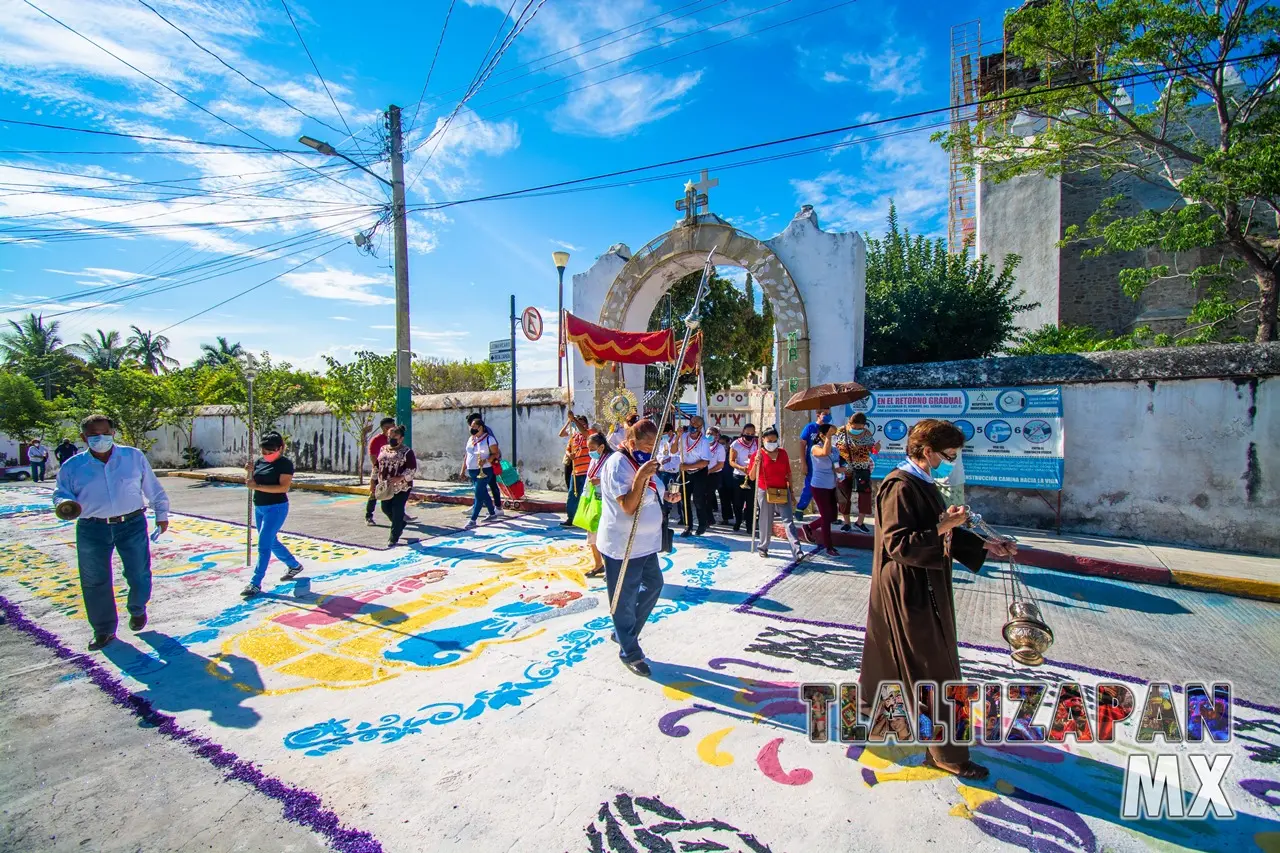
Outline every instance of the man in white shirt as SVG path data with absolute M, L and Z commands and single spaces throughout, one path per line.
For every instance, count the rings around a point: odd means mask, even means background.
M 681 464 L 678 442 L 678 433 L 673 423 L 669 420 L 665 425 L 663 434 L 658 441 L 654 457 L 659 463 L 659 478 L 666 489 L 673 480 L 679 480 Z M 679 521 L 683 522 L 683 504 L 663 502 L 664 524 L 669 527 L 671 514 L 675 513 Z
M 621 661 L 637 675 L 648 676 L 652 673 L 637 640 L 662 591 L 663 581 L 658 554 L 662 547 L 662 493 L 653 478 L 659 466 L 655 457 L 641 464 L 634 454 L 653 454 L 658 427 L 646 419 L 635 426 L 619 451 L 610 455 L 599 470 L 601 513 L 597 534 L 597 547 L 604 559 L 614 630 L 613 640 L 619 644 Z M 625 560 L 626 572 L 621 574 Z
M 734 519 L 733 528 L 735 532 L 740 530 L 742 523 L 746 523 L 748 532 L 752 534 L 754 521 L 753 504 L 749 505 L 748 500 L 754 496 L 755 481 L 748 479 L 750 461 L 758 447 L 754 424 L 748 423 L 743 428 L 741 436 L 730 445 L 728 462 L 732 472 L 731 500 Z
M 718 428 L 713 426 L 708 429 L 707 436 L 709 462 L 708 467 L 708 503 L 710 516 L 713 522 L 718 509 L 722 522 L 726 525 L 732 523 L 730 506 L 726 499 L 727 493 L 724 487 L 727 467 L 727 446 L 724 442 Z
M 681 471 L 685 479 L 685 521 L 686 529 L 681 535 L 686 538 L 695 535 L 702 536 L 712 521 L 708 500 L 709 483 L 707 470 L 710 463 L 710 447 L 702 432 L 704 420 L 696 415 L 691 418 L 688 430 L 677 439 L 681 462 Z M 696 512 L 697 528 L 696 535 L 692 523 Z
M 88 649 L 95 652 L 114 640 L 118 624 L 111 565 L 112 551 L 118 553 L 129 589 L 127 603 L 130 630 L 141 631 L 147 623 L 146 607 L 151 593 L 151 568 L 144 499 L 153 509 L 160 534 L 168 529 L 169 500 L 142 452 L 132 447 L 114 445 L 114 424 L 104 414 L 87 416 L 81 423 L 82 435 L 90 451 L 70 458 L 59 470 L 53 496 L 55 508 L 71 504 L 60 512 L 61 517 L 76 517 L 76 548 L 80 581 L 87 616 L 95 635 Z

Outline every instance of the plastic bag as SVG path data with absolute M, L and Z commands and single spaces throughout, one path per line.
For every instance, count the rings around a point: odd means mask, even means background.
M 579 502 L 573 521 L 573 525 L 588 532 L 597 532 L 602 510 L 602 502 L 595 490 L 594 484 L 589 482 Z

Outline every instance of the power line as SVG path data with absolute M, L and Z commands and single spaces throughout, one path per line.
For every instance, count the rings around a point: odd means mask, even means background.
M 288 17 L 298 39 L 326 93 L 329 98 L 349 137 L 355 142 L 355 135 L 351 130 L 341 110 L 337 104 L 307 45 L 285 0 L 280 0 L 282 6 Z M 356 143 L 357 148 L 363 157 L 363 152 Z
M 145 0 L 136 0 L 142 5 L 149 9 L 164 22 L 187 38 L 192 44 L 253 86 L 301 115 L 337 132 L 341 132 L 339 129 L 324 121 L 305 112 L 281 96 L 271 91 L 264 86 L 255 81 L 224 60 L 217 54 L 200 43 L 185 30 L 167 18 Z
M 266 285 L 284 276 L 320 259 L 342 247 L 342 242 L 307 260 L 264 281 L 243 290 L 226 299 L 187 317 L 163 329 L 158 333 L 163 333 L 224 305 Z
M 271 148 L 302 167 L 308 165 L 295 160 L 286 152 L 275 149 L 263 140 L 210 110 L 139 68 L 34 4 L 31 0 L 23 0 L 24 3 L 70 32 L 91 44 L 123 64 L 220 122 L 252 139 L 265 147 Z M 362 191 L 336 180 L 327 174 L 323 176 L 350 191 L 356 192 L 373 200 L 380 201 Z
M 411 134 L 414 128 L 433 73 L 456 1 L 450 0 L 439 38 L 433 55 L 419 99 L 415 107 L 413 116 L 405 135 Z
M 697 162 L 724 156 L 905 121 L 946 113 L 956 109 L 963 109 L 1025 98 L 1029 95 L 1055 94 L 1071 89 L 1128 81 L 1137 78 L 1148 78 L 1150 82 L 1186 71 L 1217 67 L 1220 61 L 1209 61 L 1168 68 L 1157 71 L 1135 71 L 1108 77 L 1063 84 L 1040 92 L 1012 92 L 989 98 L 938 107 L 772 140 L 625 169 L 518 190 L 459 200 L 414 206 L 410 209 L 417 212 L 486 201 L 510 198 L 644 172 L 660 168 Z M 1232 58 L 1231 62 L 1243 62 L 1280 55 L 1273 51 L 1265 51 L 1245 56 Z
M 0 118 L 0 124 L 9 124 L 39 128 L 140 140 L 168 142 L 232 149 L 256 151 L 266 150 L 275 151 L 276 149 L 219 142 L 191 140 L 178 137 L 158 136 L 83 128 L 5 118 Z
M 505 53 L 533 19 L 547 0 L 537 0 L 537 5 L 526 20 L 524 16 L 533 4 L 535 0 L 528 0 L 512 28 L 488 63 L 478 70 L 471 87 L 438 130 L 432 134 L 420 145 L 414 148 L 415 152 L 433 138 L 436 138 L 436 145 L 425 159 L 422 165 L 406 187 L 411 188 L 422 174 L 440 146 L 449 127 L 464 105 L 481 90 Z M 509 20 L 511 10 L 518 0 L 514 0 L 506 15 Z M 502 26 L 497 31 L 501 32 Z
M 128 186 L 165 185 L 204 180 L 217 180 L 267 174 L 283 176 L 291 173 L 312 171 L 308 168 L 293 167 L 285 169 L 278 169 L 244 172 L 220 175 L 203 175 L 191 177 L 173 178 L 148 181 L 122 181 L 110 180 L 97 175 L 90 175 L 53 169 L 44 169 L 12 163 L 0 163 L 0 169 L 11 169 L 63 176 L 70 178 L 79 178 L 107 182 L 98 187 L 83 187 L 69 185 L 21 194 L 49 194 L 81 189 L 90 191 L 99 189 L 104 190 Z M 351 165 L 334 163 L 321 165 L 317 168 L 340 172 L 352 170 Z M 2 194 L 1 198 L 11 194 Z
M 0 149 L 0 154 L 9 154 L 29 156 L 44 155 L 93 155 L 130 157 L 148 155 L 164 155 L 207 156 L 230 155 L 246 156 L 255 155 L 282 155 L 294 162 L 300 162 L 287 155 L 295 154 L 312 155 L 317 153 L 309 150 L 287 150 L 276 148 L 248 148 L 240 150 L 227 150 L 199 151 L 176 149 L 145 149 L 133 151 L 125 150 L 63 150 L 41 149 Z M 300 163 L 301 168 L 310 169 L 314 168 Z
M 501 73 L 507 74 L 580 48 L 628 29 L 645 24 L 690 7 L 700 5 L 704 0 L 693 1 L 658 14 L 607 32 L 574 45 L 512 67 Z M 575 56 L 580 56 L 634 37 L 669 24 L 675 21 L 723 4 L 726 0 L 717 0 L 710 5 L 686 14 L 676 16 L 660 24 L 630 34 L 598 46 Z M 497 82 L 493 85 L 505 85 L 513 80 L 546 70 L 551 65 Z M 467 88 L 461 86 L 443 91 L 441 95 L 448 95 Z

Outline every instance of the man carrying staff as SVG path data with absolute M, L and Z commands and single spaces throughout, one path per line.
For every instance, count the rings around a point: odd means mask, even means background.
M 703 536 L 711 522 L 708 491 L 708 468 L 711 458 L 710 447 L 702 433 L 704 422 L 700 416 L 695 415 L 690 420 L 690 425 L 686 433 L 680 437 L 678 446 L 681 459 L 681 470 L 686 486 L 686 529 L 681 535 L 686 538 L 694 535 Z M 697 517 L 696 535 L 693 527 L 694 513 Z
M 106 415 L 94 414 L 82 420 L 81 431 L 90 452 L 71 457 L 59 470 L 52 500 L 57 509 L 70 502 L 71 506 L 60 510 L 61 517 L 76 517 L 76 547 L 80 580 L 87 618 L 95 634 L 87 649 L 97 651 L 114 640 L 118 624 L 111 564 L 112 552 L 118 552 L 129 589 L 127 603 L 130 631 L 141 631 L 147 624 L 146 608 L 151 594 L 150 554 L 144 503 L 152 507 L 160 534 L 168 529 L 169 500 L 143 453 L 135 448 L 114 445 L 114 425 Z
M 728 460 L 732 473 L 732 488 L 729 493 L 734 521 L 733 528 L 735 532 L 739 531 L 743 522 L 747 524 L 748 534 L 754 533 L 754 504 L 748 506 L 748 499 L 754 495 L 755 481 L 751 479 L 749 466 L 752 458 L 758 447 L 754 425 L 749 423 L 744 425 L 741 436 L 730 445 Z
M 559 526 L 567 528 L 572 527 L 575 514 L 586 484 L 586 476 L 591 460 L 587 439 L 593 433 L 586 415 L 575 415 L 570 409 L 568 419 L 558 435 L 563 438 L 567 437 L 566 459 L 572 462 L 572 473 L 570 478 L 566 504 L 567 517 Z

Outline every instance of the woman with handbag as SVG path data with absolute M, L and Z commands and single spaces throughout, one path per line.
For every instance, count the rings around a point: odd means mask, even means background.
M 374 495 L 380 502 L 382 511 L 392 523 L 387 547 L 395 547 L 406 525 L 405 509 L 412 487 L 417 468 L 416 455 L 404 443 L 405 428 L 398 424 L 387 433 L 388 442 L 381 451 L 375 465 L 373 477 L 375 478 Z
M 761 536 L 759 550 L 761 556 L 768 557 L 768 549 L 772 536 L 775 511 L 783 520 L 789 545 L 794 559 L 799 560 L 802 556 L 795 525 L 792 504 L 794 490 L 791 483 L 792 472 L 787 452 L 781 448 L 777 430 L 771 427 L 762 433 L 763 444 L 752 457 L 750 468 L 757 486 L 756 499 L 759 516 L 757 528 Z
M 590 489 L 579 504 L 579 512 L 574 522 L 588 530 L 587 541 L 592 553 L 594 564 L 593 569 L 584 575 L 589 578 L 596 578 L 605 575 L 604 560 L 597 547 L 597 534 L 599 523 L 599 504 L 600 472 L 602 467 L 614 450 L 609 441 L 598 432 L 592 434 L 588 440 L 589 453 L 592 461 L 586 474 Z M 583 515 L 583 508 L 590 504 L 595 505 L 590 514 L 592 518 L 589 522 L 579 523 Z

